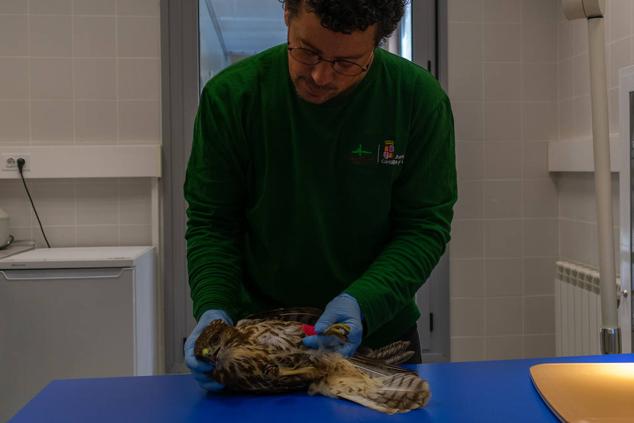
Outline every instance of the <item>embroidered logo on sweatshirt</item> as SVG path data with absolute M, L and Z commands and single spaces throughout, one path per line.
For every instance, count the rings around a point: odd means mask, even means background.
M 351 153 L 350 159 L 352 163 L 357 164 L 365 164 L 373 162 L 373 152 L 365 150 L 363 146 L 360 143 Z
M 404 160 L 404 154 L 397 154 L 396 149 L 395 140 L 385 140 L 382 146 L 379 144 L 379 151 L 377 155 L 377 162 L 384 165 L 395 166 L 399 166 L 403 164 Z

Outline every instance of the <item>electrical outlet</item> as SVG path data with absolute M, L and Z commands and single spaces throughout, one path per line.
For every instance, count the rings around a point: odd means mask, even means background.
M 30 154 L 26 153 L 2 153 L 1 160 L 1 167 L 3 171 L 18 171 L 17 159 L 22 158 L 26 161 L 22 171 L 26 171 L 30 170 L 30 160 L 31 162 Z

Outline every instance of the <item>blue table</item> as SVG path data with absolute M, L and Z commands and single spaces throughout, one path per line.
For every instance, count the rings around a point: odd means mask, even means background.
M 346 401 L 301 393 L 270 396 L 236 395 L 207 395 L 198 386 L 190 375 L 64 380 L 52 381 L 9 422 L 13 423 L 56 422 L 259 422 L 419 422 L 554 422 L 558 421 L 541 399 L 530 380 L 529 369 L 534 364 L 552 362 L 634 362 L 634 354 L 619 355 L 478 362 L 428 364 L 416 366 L 418 373 L 430 382 L 432 397 L 426 408 L 401 415 L 389 416 Z

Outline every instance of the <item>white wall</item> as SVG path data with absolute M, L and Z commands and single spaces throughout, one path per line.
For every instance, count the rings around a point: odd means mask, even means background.
M 455 113 L 459 186 L 459 195 L 451 245 L 451 346 L 453 361 L 545 356 L 554 354 L 553 287 L 554 264 L 558 255 L 558 207 L 556 187 L 547 170 L 547 144 L 557 138 L 556 101 L 556 58 L 557 0 L 449 0 L 449 93 Z
M 587 25 L 585 21 L 566 21 L 559 0 L 449 0 L 450 93 L 456 116 L 460 199 L 458 205 L 451 248 L 452 332 L 452 359 L 459 360 L 545 356 L 554 354 L 554 324 L 552 286 L 555 259 L 563 259 L 594 267 L 598 266 L 594 182 L 592 173 L 547 173 L 547 141 L 591 138 L 591 128 Z M 630 0 L 607 0 L 606 20 L 608 33 L 606 39 L 610 101 L 610 129 L 613 134 L 618 132 L 618 69 L 634 63 L 634 2 Z M 613 176 L 614 224 L 618 225 L 618 179 Z M 615 243 L 618 243 L 618 229 L 615 225 Z
M 0 129 L 0 144 L 1 148 L 41 145 L 74 145 L 161 144 L 160 57 L 160 9 L 158 0 L 1 0 L 0 5 Z M 150 205 L 150 182 L 144 179 L 81 179 L 43 180 L 28 181 L 48 238 L 54 246 L 114 245 L 151 244 Z M 0 180 L 0 206 L 10 214 L 12 231 L 18 238 L 35 239 L 42 245 L 41 234 L 19 180 Z

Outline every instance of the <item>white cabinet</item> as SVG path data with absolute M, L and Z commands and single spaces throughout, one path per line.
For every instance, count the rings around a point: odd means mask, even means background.
M 155 255 L 153 247 L 92 247 L 76 248 L 36 249 L 0 260 L 0 421 L 5 421 L 49 382 L 54 379 L 112 376 L 150 375 L 156 373 L 157 365 L 156 287 Z

